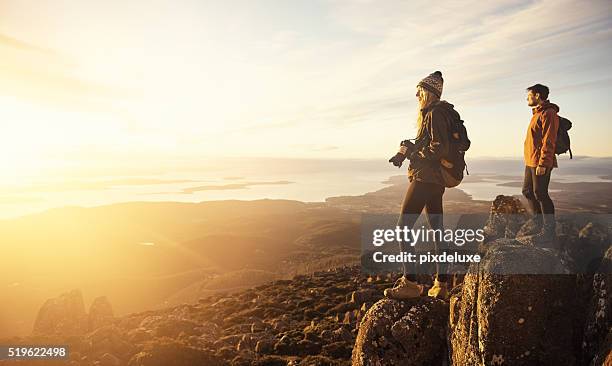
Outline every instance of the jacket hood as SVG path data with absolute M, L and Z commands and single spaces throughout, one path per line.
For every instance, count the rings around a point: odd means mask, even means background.
M 554 110 L 558 113 L 560 109 L 559 110 L 559 106 L 553 103 L 548 102 L 550 101 L 546 101 L 540 105 L 536 106 L 538 107 L 533 108 L 533 112 L 535 115 L 535 113 L 544 111 L 548 109 L 556 109 Z

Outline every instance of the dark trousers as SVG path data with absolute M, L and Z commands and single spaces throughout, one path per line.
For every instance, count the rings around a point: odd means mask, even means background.
M 542 220 L 545 225 L 548 224 L 549 226 L 554 224 L 554 216 L 555 210 L 553 202 L 550 197 L 548 191 L 551 175 L 551 168 L 547 168 L 545 174 L 540 176 L 536 175 L 536 168 L 526 166 L 522 191 L 523 194 L 526 198 L 536 220 Z
M 409 185 L 401 209 L 401 215 L 398 221 L 398 226 L 406 226 L 411 229 L 414 225 L 424 208 L 429 226 L 433 229 L 437 229 L 444 230 L 442 217 L 443 211 L 442 198 L 446 187 L 440 185 L 413 180 Z M 441 263 L 436 263 L 436 278 L 440 281 L 447 282 L 446 266 Z M 413 280 L 415 279 L 416 267 L 414 268 L 413 274 L 409 274 L 408 267 L 411 263 L 403 263 L 403 275 Z M 435 245 L 436 255 L 442 249 L 446 249 L 446 243 L 438 243 L 436 240 Z M 400 241 L 400 251 L 404 252 L 408 250 L 405 242 Z

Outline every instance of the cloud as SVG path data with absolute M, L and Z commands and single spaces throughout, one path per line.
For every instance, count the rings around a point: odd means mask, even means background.
M 108 113 L 110 108 L 108 101 L 114 98 L 129 95 L 126 91 L 96 82 L 85 80 L 74 75 L 77 65 L 66 56 L 51 49 L 32 44 L 4 34 L 0 34 L 0 77 L 3 81 L 0 85 L 0 93 L 39 104 L 65 108 L 74 111 L 83 110 L 89 112 L 94 111 Z
M 539 81 L 551 86 L 555 99 L 561 92 L 575 95 L 590 87 L 609 88 L 612 25 L 610 1 L 529 0 L 475 1 L 411 1 L 327 0 L 291 5 L 274 6 L 267 2 L 225 3 L 187 3 L 177 6 L 169 1 L 143 6 L 144 2 L 135 2 L 127 8 L 123 5 L 66 4 L 62 7 L 35 8 L 42 26 L 23 35 L 54 28 L 58 34 L 50 41 L 79 58 L 77 67 L 57 53 L 10 37 L 0 38 L 0 93 L 71 108 L 96 109 L 114 115 L 101 125 L 117 127 L 99 146 L 105 152 L 119 146 L 114 142 L 123 141 L 126 153 L 135 150 L 165 154 L 175 150 L 187 155 L 204 153 L 212 155 L 255 154 L 266 156 L 290 156 L 298 143 L 304 148 L 302 156 L 375 156 L 390 133 L 413 123 L 415 112 L 414 84 L 438 68 L 445 76 L 445 97 L 458 107 L 463 115 L 479 115 L 470 126 L 481 127 L 489 121 L 475 110 L 512 101 L 522 102 L 525 86 Z M 122 99 L 122 90 L 78 78 L 75 71 L 94 74 L 102 80 L 132 86 L 143 95 Z M 160 14 L 172 13 L 163 20 L 164 27 L 151 27 Z M 515 154 L 514 150 L 504 147 L 492 154 Z M 125 110 L 113 111 L 112 101 L 125 106 Z M 107 17 L 86 18 L 99 11 Z M 29 14 L 29 8 L 23 5 L 22 14 Z M 596 134 L 604 137 L 606 131 L 599 129 Z M 114 28 L 107 29 L 112 15 Z M 609 107 L 599 113 L 607 115 Z
M 473 130 L 488 126 L 490 121 L 479 110 L 482 106 L 508 108 L 507 122 L 497 133 L 511 134 L 524 105 L 524 88 L 540 81 L 551 87 L 553 97 L 587 94 L 589 88 L 611 88 L 609 59 L 612 54 L 612 21 L 609 16 L 612 6 L 609 1 L 591 1 L 586 3 L 564 0 L 483 2 L 479 1 L 459 2 L 393 1 L 384 2 L 329 0 L 329 12 L 322 15 L 338 29 L 334 36 L 305 41 L 303 34 L 283 38 L 282 51 L 274 65 L 281 75 L 291 75 L 292 69 L 301 75 L 304 83 L 298 84 L 304 96 L 296 102 L 292 114 L 271 119 L 264 123 L 253 125 L 249 132 L 255 140 L 269 136 L 282 143 L 278 136 L 300 135 L 303 145 L 336 145 L 343 135 L 349 133 L 361 142 L 362 150 L 356 152 L 350 144 L 338 146 L 337 155 L 379 151 L 383 136 L 375 140 L 366 131 L 374 126 L 388 126 L 388 136 L 411 124 L 416 113 L 414 88 L 417 81 L 437 69 L 442 70 L 445 78 L 444 98 L 457 105 L 462 115 L 469 119 Z M 479 137 L 474 154 L 512 155 L 516 153 L 511 145 L 495 146 Z M 606 135 L 605 126 L 594 125 L 593 130 L 600 135 Z M 580 146 L 580 139 L 575 139 L 575 146 Z
M 45 201 L 42 197 L 26 196 L 3 195 L 0 195 L 0 205 L 18 205 L 23 204 L 40 203 Z
M 364 70 L 355 76 L 357 86 L 364 85 L 360 90 L 372 90 L 371 97 L 377 95 L 382 85 L 406 96 L 405 85 L 395 81 L 409 79 L 412 84 L 439 67 L 447 76 L 447 86 L 455 92 L 480 86 L 488 87 L 495 84 L 508 84 L 508 79 L 523 79 L 540 74 L 545 71 L 556 72 L 567 67 L 562 61 L 584 52 L 585 48 L 601 48 L 602 43 L 610 43 L 610 2 L 597 1 L 587 4 L 570 1 L 550 1 L 528 2 L 523 1 L 489 2 L 443 2 L 432 6 L 427 3 L 385 2 L 385 8 L 370 2 L 348 3 L 340 0 L 334 13 L 337 21 L 347 25 L 357 32 L 375 35 L 379 40 L 362 53 L 362 57 L 353 60 L 354 69 Z M 582 67 L 602 64 L 601 60 L 594 55 Z
M 305 150 L 314 151 L 330 151 L 338 149 L 340 147 L 333 145 L 328 145 L 308 144 L 293 144 L 292 147 Z
M 135 186 L 158 185 L 173 184 L 188 183 L 192 183 L 197 181 L 182 179 L 165 179 L 143 178 L 125 178 L 121 179 L 106 180 L 92 181 L 63 181 L 55 183 L 49 183 L 32 185 L 16 189 L 8 187 L 1 188 L 4 192 L 13 190 L 13 191 L 17 190 L 21 192 L 53 192 L 91 190 L 105 190 L 123 186 Z
M 50 54 L 57 55 L 54 51 L 31 44 L 6 35 L 0 34 L 0 46 L 12 48 L 17 49 L 23 51 L 36 52 L 44 54 Z

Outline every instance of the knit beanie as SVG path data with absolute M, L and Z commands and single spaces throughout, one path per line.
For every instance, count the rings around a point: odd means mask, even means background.
M 436 71 L 429 75 L 420 81 L 416 86 L 420 86 L 436 95 L 439 99 L 442 93 L 443 87 L 443 81 L 442 74 L 440 71 Z

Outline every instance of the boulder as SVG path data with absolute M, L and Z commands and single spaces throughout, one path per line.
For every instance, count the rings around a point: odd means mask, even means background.
M 81 335 L 87 331 L 87 320 L 83 298 L 82 294 L 80 290 L 74 290 L 62 294 L 58 297 L 47 300 L 39 310 L 33 329 L 33 334 L 38 335 Z
M 381 295 L 379 291 L 373 289 L 365 288 L 367 289 L 362 289 L 352 292 L 350 302 L 355 303 L 360 305 L 365 302 L 373 302 L 379 299 Z
M 92 332 L 91 332 L 84 336 L 85 341 L 89 346 L 88 352 L 93 355 L 102 355 L 105 353 L 109 353 L 123 359 L 126 358 L 134 352 L 133 345 L 126 341 L 127 336 L 123 334 L 119 328 L 113 325 L 110 325 L 99 328 Z
M 500 238 L 515 238 L 517 233 L 527 221 L 527 214 L 525 209 L 519 199 L 511 196 L 498 195 L 493 202 L 491 207 L 490 214 L 484 229 L 485 243 Z
M 103 326 L 110 325 L 114 319 L 114 315 L 112 307 L 110 303 L 106 297 L 102 296 L 95 299 L 92 303 L 88 316 L 88 325 L 90 332 Z
M 367 312 L 362 320 L 352 353 L 352 366 L 381 365 L 399 365 L 406 366 L 417 365 L 440 364 L 447 358 L 446 345 L 446 336 L 448 316 L 448 306 L 444 301 L 428 297 L 424 297 L 401 301 L 390 299 L 383 299 L 374 304 Z
M 254 359 L 251 354 L 240 354 L 233 358 L 230 364 L 232 366 L 249 366 L 253 365 Z
M 465 278 L 461 291 L 453 291 L 451 297 L 450 334 L 452 364 L 461 365 L 574 365 L 576 361 L 573 320 L 575 311 L 576 285 L 575 276 L 569 274 L 555 251 L 528 246 L 510 239 L 499 239 L 489 244 L 489 248 L 481 262 L 473 264 Z
M 562 244 L 562 249 L 564 253 L 570 260 L 574 267 L 574 271 L 578 273 L 583 273 L 592 274 L 598 271 L 601 261 L 605 254 L 611 243 L 609 232 L 609 228 L 597 220 L 590 221 L 584 225 L 580 225 L 577 218 L 576 220 L 565 220 L 558 224 L 557 234 Z
M 309 340 L 303 339 L 299 340 L 292 338 L 288 335 L 284 335 L 274 346 L 274 352 L 279 355 L 303 356 L 308 355 L 315 355 L 321 353 L 321 345 L 315 342 Z
M 260 340 L 256 343 L 255 350 L 256 354 L 270 354 L 274 352 L 275 341 L 269 338 L 265 338 Z
M 208 322 L 203 324 L 187 319 L 175 315 L 165 316 L 153 315 L 147 317 L 142 320 L 139 326 L 140 328 L 144 328 L 152 331 L 155 336 L 160 337 L 164 336 L 174 338 L 178 337 L 182 333 L 189 335 L 196 335 L 201 334 L 202 330 L 201 329 L 203 325 L 207 327 L 211 324 L 215 324 Z
M 612 335 L 612 245 L 606 252 L 599 268 L 593 277 L 593 295 L 587 310 L 587 316 L 584 334 L 584 339 L 582 344 L 584 357 L 586 362 L 593 360 L 594 364 L 603 364 L 601 359 L 604 358 L 601 354 L 606 354 L 606 350 L 610 351 Z
M 297 341 L 286 335 L 284 335 L 278 340 L 274 346 L 274 350 L 277 354 L 284 355 L 297 355 L 298 353 Z

